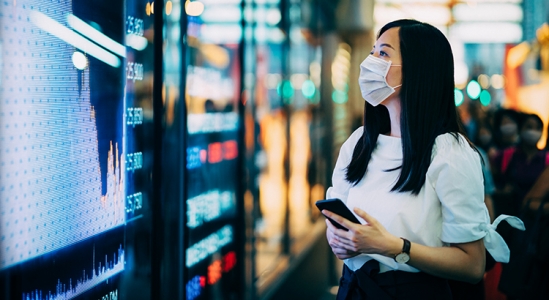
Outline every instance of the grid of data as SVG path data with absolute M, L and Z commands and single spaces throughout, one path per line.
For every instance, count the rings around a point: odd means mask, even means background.
M 0 270 L 90 237 L 123 224 L 125 220 L 124 157 L 122 146 L 112 142 L 108 156 L 108 170 L 100 170 L 98 147 L 98 135 L 94 108 L 90 103 L 89 67 L 82 71 L 76 69 L 71 58 L 77 49 L 33 24 L 32 12 L 39 12 L 63 25 L 67 26 L 67 15 L 71 10 L 71 1 L 20 1 L 15 10 L 11 1 L 2 2 L 0 13 L 0 69 L 1 73 L 0 102 Z M 101 171 L 107 172 L 106 183 L 102 182 Z M 101 187 L 106 184 L 106 193 Z

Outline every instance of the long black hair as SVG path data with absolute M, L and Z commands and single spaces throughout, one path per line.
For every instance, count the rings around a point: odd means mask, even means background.
M 465 135 L 455 106 L 454 93 L 454 66 L 452 50 L 448 41 L 440 31 L 431 25 L 414 20 L 403 19 L 391 22 L 385 25 L 378 34 L 378 38 L 390 28 L 399 28 L 400 48 L 402 60 L 402 85 L 400 93 L 401 109 L 401 136 L 403 155 L 400 177 L 391 191 L 419 193 L 425 182 L 426 174 L 431 162 L 432 149 L 437 136 L 446 133 L 452 133 L 459 142 L 458 133 Z M 356 185 L 361 181 L 365 174 L 379 135 L 390 131 L 390 124 L 389 115 L 386 108 L 382 104 L 374 107 L 366 102 L 364 109 L 364 132 L 361 138 L 355 146 L 351 161 L 346 169 L 346 180 Z

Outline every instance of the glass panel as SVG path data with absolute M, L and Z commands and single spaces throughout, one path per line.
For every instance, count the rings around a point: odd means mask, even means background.
M 162 145 L 162 185 L 161 190 L 162 200 L 162 221 L 163 241 L 157 253 L 161 253 L 161 293 L 159 299 L 184 299 L 185 292 L 184 288 L 183 267 L 185 256 L 185 252 L 183 247 L 185 215 L 182 198 L 184 187 L 184 170 L 183 166 L 185 158 L 184 137 L 185 126 L 181 123 L 185 122 L 184 84 L 185 75 L 183 65 L 184 61 L 182 39 L 186 26 L 186 16 L 182 16 L 184 3 L 179 0 L 172 1 L 165 1 L 165 9 L 163 19 L 164 32 L 163 37 L 163 82 L 161 94 L 164 111 Z
M 277 42 L 260 41 L 267 36 L 256 32 L 253 38 L 257 40 L 256 53 L 256 66 L 255 117 L 255 121 L 258 126 L 256 141 L 257 142 L 255 162 L 259 172 L 258 177 L 259 197 L 257 205 L 258 211 L 255 221 L 256 246 L 256 275 L 268 277 L 274 273 L 281 264 L 280 260 L 283 254 L 283 239 L 285 235 L 285 228 L 287 205 L 287 182 L 285 161 L 287 157 L 287 116 L 283 109 L 281 99 L 283 66 L 282 61 L 283 45 Z
M 289 208 L 290 220 L 289 231 L 292 244 L 292 254 L 299 254 L 310 240 L 307 236 L 313 237 L 311 230 L 312 222 L 312 208 L 316 209 L 312 202 L 325 198 L 311 199 L 311 187 L 309 183 L 309 170 L 311 159 L 311 140 L 310 131 L 311 113 L 310 109 L 316 88 L 310 77 L 310 64 L 314 58 L 314 49 L 306 41 L 302 32 L 301 23 L 301 5 L 293 2 L 289 8 L 289 42 L 290 46 L 288 55 L 290 82 L 293 92 L 289 100 L 291 115 L 290 121 L 289 150 L 289 170 L 290 174 L 289 183 Z
M 215 19 L 210 16 L 219 11 L 241 11 L 240 3 L 218 3 L 211 1 L 205 4 L 204 11 L 212 12 L 189 17 L 187 26 L 186 99 L 187 114 L 185 200 L 186 211 L 185 264 L 185 290 L 187 299 L 241 299 L 244 281 L 242 277 L 243 249 L 243 226 L 241 186 L 243 175 L 240 153 L 242 148 L 242 128 L 240 96 L 241 92 L 241 66 L 240 45 L 242 37 L 242 29 L 239 18 Z

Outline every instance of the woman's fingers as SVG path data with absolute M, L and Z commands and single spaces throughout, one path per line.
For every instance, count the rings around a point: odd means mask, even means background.
M 340 247 L 344 248 L 350 251 L 356 251 L 357 247 L 355 242 L 356 238 L 355 233 L 350 230 L 348 231 L 340 229 L 336 227 L 326 218 L 326 223 L 331 235 L 332 236 L 328 236 L 330 245 L 336 245 Z M 361 226 L 361 225 L 353 223 L 336 214 L 330 212 L 323 209 L 323 213 L 327 212 L 326 215 L 330 214 L 329 218 L 334 218 L 334 220 L 343 226 L 347 225 L 350 228 L 356 226 Z M 347 221 L 343 223 L 341 220 Z
M 334 234 L 336 234 L 340 236 L 345 236 L 345 235 L 348 231 L 341 229 L 337 228 L 329 219 L 326 219 L 326 223 L 329 230 Z
M 325 220 L 328 227 L 327 234 L 328 241 L 329 245 L 333 247 L 337 247 L 347 249 L 352 247 L 352 245 L 349 241 L 346 236 L 340 234 L 344 234 L 347 232 L 346 231 L 336 228 L 329 220 Z
M 352 222 L 330 211 L 326 210 L 322 210 L 322 212 L 325 216 L 329 218 L 346 228 L 351 229 L 353 225 L 357 225 Z M 337 230 L 344 232 L 346 232 L 344 230 L 338 229 Z
M 334 247 L 333 246 L 332 251 L 336 256 L 337 258 L 342 260 L 353 257 L 358 255 L 358 253 L 346 250 L 346 249 Z
M 357 207 L 356 207 L 353 209 L 356 214 L 363 219 L 370 225 L 375 225 L 379 222 L 377 220 L 361 209 Z
M 338 250 L 338 257 L 348 255 L 355 256 L 361 253 L 383 253 L 385 248 L 384 239 L 390 235 L 381 223 L 364 211 L 356 207 L 354 211 L 356 215 L 365 220 L 368 224 L 355 224 L 336 214 L 326 210 L 321 211 L 323 214 L 337 223 L 349 229 L 348 231 L 336 228 L 329 220 L 326 220 L 327 228 L 327 234 L 329 245 L 334 249 L 339 248 L 345 250 Z

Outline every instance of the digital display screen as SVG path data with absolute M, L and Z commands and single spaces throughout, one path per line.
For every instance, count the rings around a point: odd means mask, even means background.
M 3 292 L 8 299 L 67 299 L 76 297 L 98 299 L 131 298 L 131 291 L 119 288 L 141 272 L 147 274 L 150 262 L 147 240 L 150 235 L 150 217 L 149 208 L 151 145 L 147 133 L 152 121 L 152 50 L 150 45 L 153 19 L 150 2 L 142 0 L 113 1 L 109 0 L 81 0 L 65 1 L 18 0 L 1 2 L 0 15 L 0 277 L 10 288 Z M 147 292 L 147 283 L 139 289 L 141 293 Z
M 239 1 L 223 3 L 214 1 L 205 2 L 204 14 L 200 17 L 189 17 L 187 29 L 186 97 L 187 117 L 186 152 L 186 188 L 185 285 L 186 299 L 241 299 L 242 271 L 243 252 L 239 249 L 243 245 L 242 198 L 239 188 L 243 175 L 239 159 L 242 142 L 241 133 L 242 123 L 239 111 L 241 87 L 241 63 L 240 52 L 241 28 L 239 15 L 241 11 Z M 237 12 L 227 18 L 238 17 L 233 20 L 215 17 L 228 11 Z M 223 31 L 212 31 L 213 27 Z

